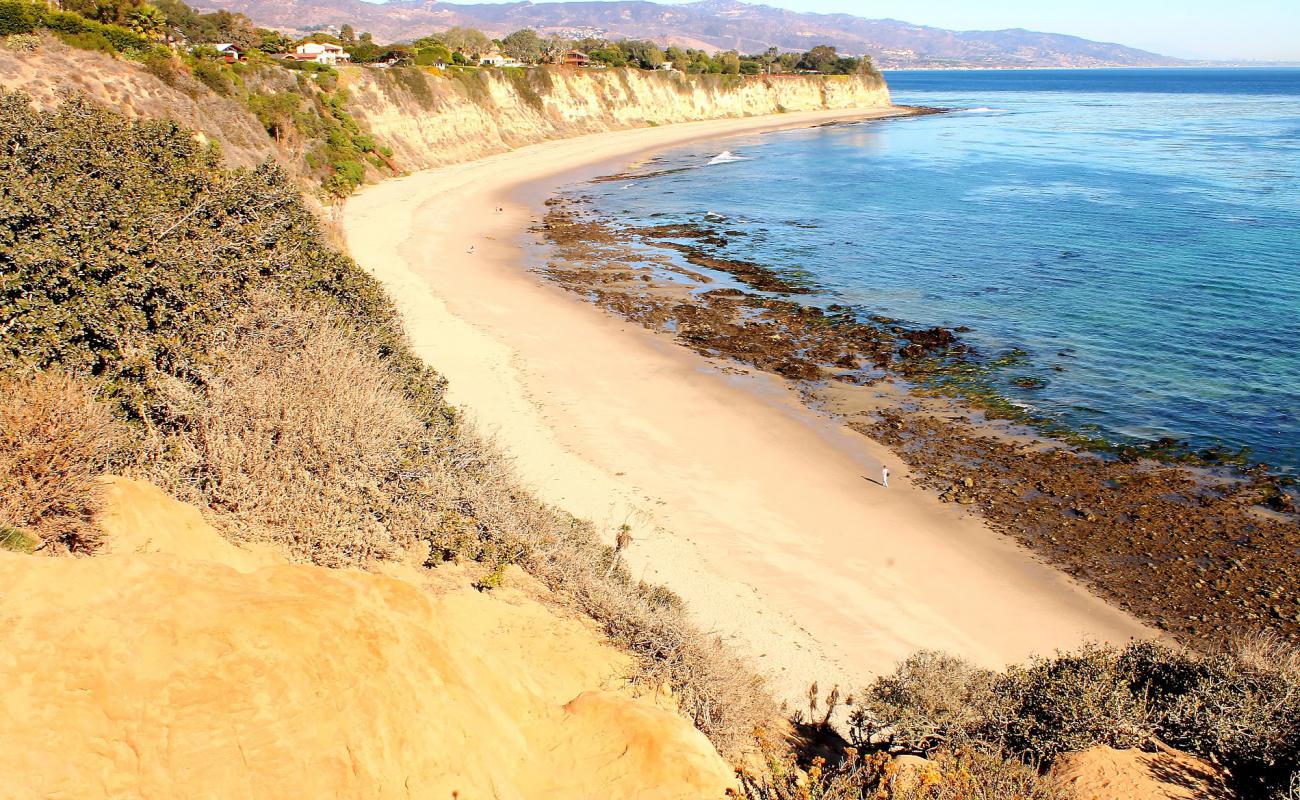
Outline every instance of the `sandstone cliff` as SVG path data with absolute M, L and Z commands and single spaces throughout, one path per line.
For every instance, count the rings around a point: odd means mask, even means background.
M 789 111 L 888 107 L 891 102 L 887 85 L 870 77 L 828 76 L 777 76 L 742 79 L 737 76 L 688 76 L 673 72 L 557 69 L 477 71 L 444 76 L 416 70 L 382 71 L 353 68 L 344 72 L 342 84 L 350 91 L 349 109 L 379 140 L 394 148 L 397 162 L 409 168 L 423 168 L 462 161 L 544 140 L 624 128 L 699 120 L 776 114 Z
M 371 180 L 393 173 L 464 161 L 540 141 L 616 129 L 708 119 L 776 114 L 786 111 L 888 107 L 891 95 L 883 81 L 869 76 L 778 76 L 749 78 L 626 70 L 531 69 L 438 71 L 413 68 L 382 70 L 358 67 L 341 68 L 336 89 L 273 65 L 247 71 L 229 96 L 221 96 L 184 73 L 162 71 L 100 53 L 72 49 L 49 37 L 36 49 L 25 53 L 0 48 L 0 87 L 25 91 L 41 105 L 51 105 L 67 92 L 79 92 L 134 117 L 173 120 L 218 143 L 232 165 L 249 166 L 273 157 L 300 173 L 317 142 L 300 138 L 274 139 L 250 109 L 251 97 L 297 92 L 312 103 L 342 90 L 343 107 L 376 142 L 394 153 L 381 169 L 371 164 Z
M 630 696 L 628 657 L 601 642 L 588 624 L 553 612 L 519 588 L 480 593 L 445 573 L 396 568 L 386 575 L 287 564 L 272 553 L 237 549 L 204 523 L 196 511 L 147 484 L 111 478 L 102 522 L 111 551 L 93 558 L 49 558 L 0 552 L 0 709 L 0 773 L 4 798 L 284 797 L 401 798 L 702 798 L 722 796 L 730 772 L 704 737 L 673 712 Z

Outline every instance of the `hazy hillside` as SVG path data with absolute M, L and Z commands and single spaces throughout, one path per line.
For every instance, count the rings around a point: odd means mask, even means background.
M 408 39 L 456 25 L 476 27 L 499 36 L 526 27 L 584 35 L 654 39 L 686 46 L 760 52 L 770 46 L 801 51 L 817 44 L 831 44 L 850 54 L 871 54 L 882 67 L 935 66 L 1151 66 L 1179 64 L 1178 60 L 1116 44 L 1095 42 L 1071 36 L 1014 29 L 998 31 L 952 31 L 891 20 L 876 20 L 845 14 L 809 14 L 727 0 L 703 0 L 683 5 L 666 5 L 638 0 L 612 2 L 452 4 L 430 0 L 392 0 L 383 4 L 352 0 L 231 0 L 220 5 L 245 13 L 261 24 L 299 31 L 315 26 L 340 26 L 346 22 L 383 40 Z

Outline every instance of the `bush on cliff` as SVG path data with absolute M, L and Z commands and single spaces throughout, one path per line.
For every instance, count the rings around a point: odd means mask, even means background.
M 91 552 L 99 541 L 93 519 L 101 504 L 96 477 L 121 454 L 125 440 L 120 425 L 112 418 L 108 406 L 98 401 L 89 385 L 57 374 L 40 373 L 0 378 L 0 538 L 7 549 Z
M 992 750 L 968 745 L 951 745 L 933 751 L 929 760 L 920 764 L 910 763 L 881 752 L 861 752 L 853 748 L 833 764 L 821 758 L 814 758 L 805 772 L 788 756 L 769 760 L 761 774 L 741 773 L 742 797 L 746 800 L 1072 800 L 1072 793 L 1056 781 L 1021 763 Z
M 6 333 L 0 345 L 0 367 L 60 368 L 101 378 L 134 419 L 162 424 L 156 399 L 161 381 L 168 377 L 190 378 L 210 361 L 215 326 L 246 305 L 252 292 L 270 285 L 290 296 L 314 298 L 346 313 L 374 336 L 382 357 L 405 373 L 412 390 L 423 376 L 417 359 L 405 351 L 395 311 L 374 280 L 328 246 L 296 189 L 275 166 L 225 171 L 215 150 L 200 144 L 191 133 L 167 122 L 130 121 L 77 97 L 48 112 L 36 112 L 21 94 L 0 93 L 0 174 L 5 175 L 6 190 L 0 197 L 0 324 Z
M 858 746 L 925 755 L 955 744 L 991 748 L 1034 765 L 1050 765 L 1059 754 L 1100 745 L 1122 748 L 1146 746 L 1158 740 L 1224 766 L 1242 797 L 1284 798 L 1300 771 L 1300 651 L 1277 641 L 1252 641 L 1227 651 L 1203 655 L 1173 650 L 1149 641 L 1121 647 L 1095 645 L 1014 666 L 999 674 L 977 669 L 953 657 L 925 654 L 907 659 L 893 674 L 876 679 L 853 715 L 853 740 Z
M 0 36 L 30 33 L 42 29 L 50 30 L 66 42 L 78 47 L 116 53 L 144 54 L 153 50 L 155 45 L 149 38 L 117 25 L 103 23 L 88 19 L 76 13 L 49 9 L 44 5 L 21 0 L 0 0 Z

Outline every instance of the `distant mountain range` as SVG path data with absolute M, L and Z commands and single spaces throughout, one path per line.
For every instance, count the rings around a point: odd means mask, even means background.
M 497 36 L 526 27 L 580 37 L 640 38 L 687 47 L 758 52 L 772 45 L 785 50 L 805 50 L 817 44 L 831 44 L 846 54 L 873 56 L 881 67 L 1040 67 L 1173 66 L 1186 62 L 1113 43 L 1100 43 L 1072 36 L 1015 29 L 992 31 L 956 31 L 844 14 L 811 14 L 729 0 L 703 0 L 678 6 L 642 1 L 449 4 L 438 0 L 394 0 L 381 4 L 352 0 L 221 0 L 220 7 L 245 13 L 258 24 L 296 32 L 351 24 L 358 31 L 369 31 L 380 41 L 408 40 L 454 26 L 474 27 Z

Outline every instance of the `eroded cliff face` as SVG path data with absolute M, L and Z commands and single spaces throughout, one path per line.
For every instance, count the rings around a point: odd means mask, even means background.
M 385 575 L 290 564 L 272 552 L 237 548 L 204 523 L 198 512 L 145 483 L 111 478 L 101 521 L 110 549 L 93 558 L 48 558 L 0 551 L 0 795 L 6 798 L 317 798 L 720 798 L 731 781 L 730 771 L 700 732 L 662 704 L 635 697 L 628 683 L 629 657 L 603 643 L 594 626 L 537 602 L 539 589 L 519 572 L 493 593 L 477 593 L 453 567 L 431 571 L 391 565 Z
M 489 70 L 446 75 L 412 69 L 382 71 L 348 68 L 340 80 L 349 92 L 348 109 L 376 138 L 394 149 L 396 163 L 412 170 L 468 160 L 544 140 L 619 129 L 700 120 L 767 115 L 793 111 L 889 107 L 891 99 L 885 82 L 869 77 L 833 76 L 690 76 L 667 71 L 550 69 Z
M 868 76 L 688 76 L 674 72 L 562 69 L 465 70 L 447 73 L 411 67 L 387 70 L 347 67 L 340 70 L 337 87 L 346 92 L 346 109 L 379 146 L 391 148 L 393 155 L 384 166 L 370 165 L 369 180 L 378 180 L 391 174 L 470 160 L 539 141 L 619 129 L 700 120 L 777 114 L 787 111 L 888 107 L 891 100 L 885 82 Z M 289 91 L 320 99 L 322 90 L 304 76 L 270 64 L 247 73 L 229 96 L 219 95 L 178 68 L 169 71 L 70 47 L 46 36 L 39 47 L 26 53 L 0 48 L 0 87 L 27 92 L 39 105 L 50 106 L 69 92 L 81 92 L 132 117 L 173 120 L 218 143 L 231 165 L 250 166 L 272 158 L 305 178 L 304 160 L 320 142 L 291 137 L 276 141 L 249 108 L 254 98 L 239 93 L 259 92 L 265 97 Z

